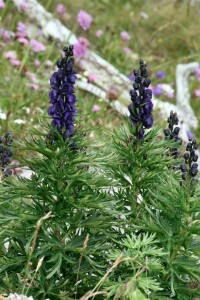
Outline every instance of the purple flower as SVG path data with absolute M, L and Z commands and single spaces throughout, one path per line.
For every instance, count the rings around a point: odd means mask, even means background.
M 195 90 L 194 93 L 194 94 L 196 97 L 200 97 L 200 88 L 199 90 Z
M 160 79 L 164 79 L 166 75 L 167 74 L 163 71 L 159 71 L 155 73 L 155 76 Z
M 136 130 L 135 134 L 137 139 L 139 140 L 143 140 L 144 138 L 145 129 L 148 129 L 152 127 L 153 123 L 152 111 L 153 109 L 152 96 L 152 92 L 149 88 L 151 82 L 149 78 L 148 77 L 148 71 L 146 68 L 146 64 L 141 58 L 140 61 L 140 68 L 138 69 L 134 69 L 133 75 L 135 76 L 132 90 L 130 90 L 130 94 L 132 102 L 128 107 L 130 114 L 130 120 L 132 124 L 135 128 Z
M 188 131 L 187 130 L 187 135 L 188 139 L 190 139 L 194 138 L 194 134 L 192 132 Z
M 172 93 L 166 93 L 165 96 L 170 99 L 173 99 L 174 98 L 174 94 Z
M 179 121 L 177 114 L 172 111 L 171 111 L 169 116 L 167 120 L 168 124 L 168 128 L 164 129 L 165 140 L 173 140 L 179 144 L 180 145 L 182 144 L 182 140 L 179 136 L 180 129 L 181 128 L 175 125 L 178 125 Z M 171 157 L 177 158 L 181 157 L 181 153 L 177 150 L 179 150 L 178 147 L 170 147 L 169 149 L 169 153 Z
M 90 27 L 93 20 L 93 18 L 88 13 L 83 10 L 80 10 L 80 11 L 77 16 L 77 20 L 80 26 L 83 30 L 88 30 Z
M 163 93 L 162 84 L 160 84 L 156 85 L 156 86 L 153 90 L 153 94 L 155 95 L 159 95 Z
M 100 111 L 101 109 L 102 108 L 98 105 L 93 105 L 92 110 L 92 112 L 96 112 L 95 113 Z
M 28 9 L 29 8 L 28 3 L 25 2 L 25 0 L 20 0 L 19 6 L 21 10 L 26 12 Z
M 190 136 L 189 141 L 186 147 L 186 151 L 183 156 L 185 163 L 183 163 L 180 165 L 180 169 L 182 173 L 182 180 L 180 181 L 180 185 L 184 185 L 185 183 L 185 181 L 189 181 L 190 185 L 190 189 L 192 192 L 195 188 L 195 184 L 199 181 L 198 180 L 197 178 L 193 178 L 198 174 L 198 162 L 197 164 L 198 158 L 198 154 L 197 156 L 196 151 L 198 148 L 198 144 L 196 140 L 192 137 L 191 138 Z
M 5 4 L 3 0 L 0 0 L 0 9 L 3 9 L 5 6 Z
M 18 37 L 18 41 L 21 45 L 22 44 L 26 45 L 29 44 L 29 40 L 28 39 L 24 37 L 20 37 L 19 39 Z
M 2 29 L 0 29 L 0 37 L 2 37 L 5 43 L 9 43 L 11 39 L 11 37 L 14 37 L 15 36 L 14 32 Z
M 45 63 L 45 66 L 48 67 L 52 67 L 53 66 L 53 62 L 51 60 L 47 60 Z
M 17 59 L 11 59 L 10 62 L 12 66 L 17 67 L 20 65 L 20 61 Z
M 197 68 L 196 71 L 196 76 L 198 81 L 200 81 L 200 68 Z
M 6 166 L 9 164 L 11 156 L 12 156 L 12 152 L 9 148 L 13 140 L 13 136 L 10 135 L 10 132 L 7 131 L 3 136 L 0 136 L 0 169 L 3 173 L 3 174 L 7 176 L 12 174 L 12 170 L 8 169 L 6 169 Z
M 34 62 L 34 66 L 38 68 L 40 65 L 40 61 L 36 60 Z
M 120 33 L 121 39 L 126 42 L 128 42 L 130 40 L 130 36 L 128 32 L 124 31 Z
M 95 34 L 96 37 L 99 38 L 104 34 L 104 31 L 101 29 L 100 29 L 96 31 Z
M 60 4 L 57 4 L 56 9 L 57 13 L 62 16 L 64 16 L 65 12 L 66 14 L 66 9 L 64 5 L 62 3 L 58 3 Z
M 17 55 L 15 51 L 10 50 L 10 51 L 5 52 L 4 54 L 5 58 L 10 59 L 16 59 L 17 57 Z
M 82 45 L 86 47 L 88 47 L 90 43 L 88 39 L 84 37 L 79 37 L 78 40 L 80 43 Z
M 22 22 L 18 22 L 17 27 L 17 34 L 16 32 L 17 37 L 21 38 L 21 37 L 25 38 L 23 37 L 27 37 L 27 29 L 26 25 Z
M 135 75 L 133 73 L 129 75 L 128 78 L 132 81 L 136 80 L 135 79 Z
M 132 52 L 132 51 L 129 47 L 125 47 L 124 46 L 123 51 L 126 55 L 130 55 Z
M 46 46 L 43 44 L 34 39 L 31 39 L 30 41 L 30 45 L 31 49 L 35 52 L 45 51 L 46 50 Z
M 87 79 L 88 77 L 88 82 L 92 83 L 96 81 L 97 81 L 98 77 L 96 74 L 88 74 Z
M 78 42 L 74 44 L 74 56 L 75 58 L 79 57 L 80 58 L 84 58 L 86 56 L 87 52 L 87 47 L 84 45 L 79 42 L 81 41 L 78 41 Z
M 65 47 L 64 48 L 65 57 L 61 60 L 57 62 L 58 71 L 54 72 L 50 80 L 51 90 L 49 94 L 50 102 L 53 105 L 49 107 L 48 112 L 49 116 L 53 118 L 51 125 L 56 127 L 59 133 L 62 134 L 64 140 L 74 135 L 75 131 L 74 130 L 74 124 L 76 111 L 75 104 L 77 100 L 74 91 L 74 86 L 76 79 L 76 73 L 73 69 L 74 62 L 73 55 L 73 46 Z
M 144 19 L 148 19 L 149 17 L 147 13 L 142 11 L 140 13 L 140 17 Z

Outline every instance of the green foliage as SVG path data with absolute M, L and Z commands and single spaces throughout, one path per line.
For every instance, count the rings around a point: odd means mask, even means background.
M 11 285 L 20 290 L 24 285 L 24 291 L 34 295 L 38 300 L 47 297 L 56 297 L 53 299 L 64 299 L 76 294 L 77 290 L 86 291 L 95 283 L 98 274 L 102 274 L 106 259 L 101 255 L 110 248 L 110 241 L 114 236 L 112 226 L 119 225 L 116 201 L 104 189 L 112 184 L 104 175 L 98 175 L 94 168 L 98 162 L 99 167 L 107 162 L 107 158 L 101 155 L 102 163 L 99 162 L 99 156 L 90 147 L 88 151 L 86 139 L 82 133 L 71 141 L 65 142 L 57 134 L 57 140 L 51 143 L 36 130 L 30 140 L 25 141 L 24 145 L 21 145 L 20 151 L 29 151 L 29 155 L 23 159 L 24 164 L 29 167 L 33 173 L 30 179 L 25 179 L 21 177 L 10 177 L 4 181 L 0 194 L 1 204 L 1 233 L 0 238 L 1 242 L 0 273 L 0 284 L 2 291 L 8 291 Z M 36 273 L 38 262 L 42 259 L 42 264 Z M 9 284 L 5 284 L 5 276 L 8 276 Z M 6 240 L 9 245 L 7 250 L 4 245 Z M 74 287 L 77 282 L 77 288 Z
M 161 263 L 160 258 L 166 255 L 163 251 L 163 249 L 160 249 L 156 246 L 153 245 L 159 242 L 155 240 L 155 234 L 153 235 L 142 234 L 136 235 L 132 234 L 124 239 L 119 243 L 123 250 L 124 248 L 123 254 L 118 250 L 112 251 L 109 256 L 110 261 L 116 260 L 121 257 L 120 265 L 112 275 L 107 282 L 109 292 L 108 295 L 109 298 L 120 299 L 139 299 L 146 299 L 153 292 L 162 290 L 158 281 L 153 277 L 158 274 L 164 273 L 164 269 Z M 117 282 L 114 281 L 117 279 Z
M 18 176 L 10 176 L 2 182 L 0 193 L 1 204 L 0 221 L 1 230 L 0 239 L 0 280 L 1 292 L 17 291 L 33 295 L 37 299 L 71 299 L 95 296 L 102 300 L 102 293 L 108 298 L 121 299 L 180 299 L 189 300 L 200 295 L 198 284 L 200 275 L 199 260 L 200 245 L 199 238 L 199 224 L 200 190 L 198 183 L 192 192 L 189 185 L 180 186 L 180 175 L 178 165 L 182 160 L 173 159 L 168 153 L 171 146 L 181 147 L 178 143 L 158 138 L 159 129 L 153 129 L 146 134 L 144 141 L 136 141 L 134 129 L 131 125 L 115 131 L 111 145 L 103 148 L 89 143 L 88 130 L 82 131 L 71 140 L 66 142 L 55 132 L 53 140 L 36 130 L 32 130 L 32 135 L 23 142 L 19 143 L 18 147 L 24 154 L 20 160 L 33 172 L 29 179 Z M 43 126 L 47 133 L 50 129 Z
M 152 280 L 159 284 L 160 289 L 150 291 L 149 293 L 140 286 L 139 282 L 143 276 L 141 275 L 136 286 L 131 286 L 132 290 L 129 289 L 129 285 L 134 274 L 133 270 L 127 267 L 120 271 L 116 270 L 113 282 L 110 282 L 110 296 L 116 295 L 114 299 L 119 299 L 119 294 L 123 291 L 124 299 L 134 299 L 133 296 L 143 299 L 148 295 L 149 299 L 183 299 L 187 300 L 200 296 L 200 291 L 198 285 L 200 277 L 199 250 L 199 210 L 200 200 L 199 188 L 198 183 L 194 190 L 191 190 L 189 181 L 183 186 L 180 185 L 181 173 L 178 166 L 182 159 L 176 160 L 168 155 L 169 150 L 171 146 L 181 147 L 177 143 L 161 140 L 156 138 L 158 131 L 154 130 L 147 134 L 143 142 L 136 142 L 134 139 L 134 128 L 130 128 L 122 130 L 114 135 L 113 147 L 118 163 L 111 166 L 109 171 L 112 177 L 118 181 L 118 189 L 114 194 L 116 199 L 120 199 L 121 207 L 126 207 L 129 215 L 125 217 L 126 221 L 126 230 L 131 229 L 136 234 L 122 241 L 118 241 L 119 246 L 118 257 L 121 251 L 131 257 L 134 257 L 129 253 L 130 245 L 132 250 L 138 247 L 142 244 L 141 239 L 141 235 L 147 238 L 146 234 L 153 234 L 156 239 L 154 246 L 162 250 L 163 255 L 160 258 L 159 262 L 163 267 L 162 272 L 151 265 L 151 255 L 155 258 L 159 255 L 159 251 L 155 247 L 152 252 L 145 254 L 146 250 L 142 248 L 138 251 L 138 255 L 145 255 L 149 262 L 147 275 L 153 274 Z M 148 246 L 148 239 L 143 244 Z M 135 295 L 131 296 L 134 290 Z M 144 267 L 144 260 L 142 264 Z

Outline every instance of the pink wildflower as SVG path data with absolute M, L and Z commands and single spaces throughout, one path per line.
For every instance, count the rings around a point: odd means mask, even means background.
M 37 79 L 36 78 L 36 74 L 32 72 L 28 71 L 26 73 L 27 77 L 28 76 L 31 81 L 35 82 Z
M 45 51 L 46 50 L 46 46 L 43 44 L 34 39 L 31 39 L 30 41 L 30 45 L 31 49 L 35 52 Z
M 97 80 L 98 78 L 99 77 L 95 74 L 89 74 L 88 77 L 88 81 L 91 83 Z
M 28 39 L 24 37 L 19 37 L 21 38 L 18 38 L 19 43 L 23 44 L 27 44 L 26 45 L 29 43 Z
M 45 63 L 45 66 L 48 67 L 52 67 L 53 66 L 53 62 L 51 60 L 47 60 Z
M 20 61 L 17 59 L 11 59 L 10 62 L 12 66 L 17 67 L 20 65 Z
M 40 62 L 37 60 L 34 61 L 34 66 L 37 67 L 39 67 L 40 66 Z
M 0 0 L 0 9 L 3 9 L 5 6 L 5 4 L 3 0 Z
M 174 94 L 172 93 L 166 93 L 165 96 L 170 99 L 173 99 L 174 98 Z
M 12 36 L 15 36 L 14 32 L 2 29 L 0 29 L 0 35 L 3 39 L 5 43 L 9 43 L 10 41 Z
M 57 13 L 62 16 L 64 16 L 65 12 L 66 14 L 66 9 L 64 5 L 62 3 L 58 3 L 60 4 L 57 4 L 56 9 Z
M 3 30 L 1 30 L 0 35 L 0 37 L 1 35 L 6 43 L 10 42 L 10 36 L 8 32 L 9 31 Z
M 92 112 L 96 112 L 95 113 L 100 111 L 101 109 L 102 108 L 98 105 L 93 105 L 92 110 Z
M 8 59 L 16 59 L 17 57 L 17 55 L 15 51 L 8 51 L 4 53 L 4 57 Z
M 78 40 L 80 43 L 82 45 L 86 47 L 90 46 L 88 45 L 90 44 L 88 39 L 84 37 L 79 37 Z
M 194 94 L 196 97 L 200 97 L 200 90 L 196 90 L 195 89 Z
M 124 46 L 123 51 L 126 55 L 130 55 L 132 52 L 132 51 L 129 47 L 125 47 Z
M 17 36 L 18 37 L 27 37 L 27 29 L 26 25 L 22 22 L 18 22 L 17 29 L 16 37 Z
M 196 76 L 198 81 L 200 81 L 200 68 L 197 68 L 196 71 Z
M 27 11 L 29 7 L 27 3 L 26 4 L 25 0 L 20 0 L 19 6 L 21 10 L 26 12 Z
M 88 13 L 83 10 L 80 10 L 80 11 L 77 16 L 77 20 L 80 26 L 83 30 L 88 30 L 90 27 L 93 20 L 93 18 Z
M 101 37 L 104 33 L 104 31 L 100 29 L 96 31 L 95 34 L 95 35 L 97 38 Z
M 130 36 L 128 32 L 124 31 L 123 30 L 120 34 L 122 40 L 126 42 L 128 42 L 130 40 Z
M 87 52 L 87 48 L 78 41 L 78 42 L 74 44 L 74 57 L 76 58 L 78 57 L 83 58 L 85 57 Z
M 140 17 L 144 19 L 148 19 L 149 17 L 147 13 L 142 11 L 140 13 Z
M 33 83 L 27 83 L 27 86 L 34 90 L 38 90 L 39 88 L 39 86 L 37 84 Z

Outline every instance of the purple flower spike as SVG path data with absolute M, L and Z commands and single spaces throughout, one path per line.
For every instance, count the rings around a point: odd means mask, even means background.
M 75 104 L 77 100 L 74 91 L 74 85 L 77 78 L 76 73 L 73 69 L 74 62 L 73 55 L 73 46 L 64 47 L 65 57 L 57 62 L 58 71 L 53 74 L 50 80 L 51 90 L 49 94 L 50 103 L 53 105 L 49 107 L 48 112 L 49 116 L 53 118 L 51 125 L 56 127 L 58 131 L 62 134 L 64 141 L 75 134 L 74 127 L 75 117 L 76 111 Z
M 7 165 L 9 164 L 12 154 L 12 152 L 10 148 L 10 144 L 11 145 L 13 140 L 13 136 L 10 135 L 10 132 L 7 131 L 3 136 L 0 136 L 0 173 L 2 172 L 3 175 L 7 176 L 12 174 L 12 170 L 8 168 L 7 170 Z
M 136 133 L 135 133 L 137 140 L 143 140 L 144 138 L 145 129 L 151 128 L 153 124 L 152 109 L 153 111 L 152 95 L 152 91 L 148 88 L 151 82 L 149 78 L 148 77 L 148 71 L 146 68 L 146 64 L 141 58 L 140 60 L 140 68 L 138 69 L 134 69 L 133 71 L 133 75 L 135 76 L 132 90 L 130 90 L 130 94 L 132 102 L 133 103 L 128 106 L 128 108 L 130 112 L 130 119 L 131 123 L 136 129 Z

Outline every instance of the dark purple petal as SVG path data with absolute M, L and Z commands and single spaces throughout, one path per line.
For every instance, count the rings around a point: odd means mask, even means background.
M 52 106 L 48 108 L 48 115 L 52 117 L 53 116 L 55 111 L 55 107 L 53 106 Z
M 149 95 L 151 98 L 152 96 L 152 90 L 150 89 L 145 89 L 145 91 L 144 96 Z
M 148 129 L 152 127 L 153 123 L 153 118 L 151 115 L 143 124 L 146 129 Z
M 59 84 L 58 83 L 58 82 L 56 78 L 55 77 L 51 77 L 50 80 L 50 84 L 51 86 Z
M 52 89 L 49 93 L 49 95 L 50 103 L 54 104 L 56 102 L 58 95 L 58 91 L 54 89 Z
M 151 113 L 153 110 L 153 103 L 151 102 L 147 102 L 144 107 L 145 111 L 149 113 Z
M 69 103 L 74 103 L 78 100 L 76 100 L 76 96 L 73 94 L 68 94 L 67 98 L 68 98 Z
M 137 134 L 137 139 L 139 140 L 143 140 L 144 138 L 144 131 L 143 127 L 141 128 L 140 128 L 139 132 Z
M 68 75 L 68 81 L 71 83 L 75 83 L 75 82 L 77 78 L 75 75 Z

